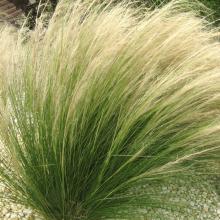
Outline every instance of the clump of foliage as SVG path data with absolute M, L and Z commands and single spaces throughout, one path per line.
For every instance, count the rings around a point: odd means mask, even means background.
M 202 10 L 201 11 L 201 15 L 203 15 L 207 16 L 207 18 L 211 21 L 215 23 L 215 25 L 219 25 L 220 21 L 220 1 L 218 0 L 199 0 L 207 9 L 211 9 L 212 10 L 208 12 L 210 13 L 206 13 L 204 14 L 204 8 L 201 6 L 200 6 Z M 149 7 L 160 7 L 172 1 L 173 0 L 143 0 L 142 2 L 148 6 Z
M 201 2 L 205 4 L 208 8 L 212 9 L 212 18 L 215 22 L 217 26 L 218 25 L 220 24 L 220 1 L 216 0 L 201 0 Z
M 191 171 L 215 161 L 219 161 L 220 127 L 220 45 L 213 40 L 213 32 L 207 30 L 204 22 L 191 13 L 180 10 L 182 1 L 169 4 L 159 10 L 145 12 L 131 7 L 126 3 L 112 6 L 106 4 L 90 5 L 80 2 L 72 3 L 64 1 L 57 8 L 46 30 L 38 25 L 23 42 L 23 35 L 19 33 L 17 41 L 11 41 L 8 57 L 0 69 L 3 81 L 1 91 L 1 135 L 6 157 L 1 156 L 0 167 L 0 178 L 10 191 L 10 199 L 32 207 L 47 220 L 99 219 L 142 219 L 138 208 L 158 204 L 162 201 L 145 191 L 140 190 L 141 185 L 178 173 L 190 175 Z M 2 29 L 0 36 L 4 34 Z
M 13 2 L 16 6 L 17 7 L 22 9 L 27 18 L 27 19 L 26 23 L 28 27 L 32 29 L 35 27 L 36 21 L 41 15 L 43 11 L 43 13 L 47 12 L 49 16 L 50 17 L 53 13 L 56 7 L 59 2 L 59 0 L 37 0 L 32 3 L 28 0 L 7 0 Z M 196 0 L 192 2 L 200 2 L 200 15 L 205 16 L 211 21 L 215 23 L 214 24 L 218 25 L 219 24 L 220 14 L 220 2 L 215 0 Z M 141 0 L 137 1 L 131 0 L 129 1 L 135 3 L 134 5 L 138 6 L 143 5 L 149 8 L 154 9 L 158 7 L 161 7 L 168 3 L 172 1 L 173 0 Z M 113 3 L 117 3 L 122 2 L 119 0 L 114 0 L 110 1 L 105 1 L 108 5 L 109 2 Z M 95 1 L 98 3 L 103 2 L 103 1 Z M 84 2 L 90 2 L 88 1 L 90 0 L 86 1 Z M 196 8 L 199 10 L 199 7 Z M 207 10 L 207 9 L 211 9 L 212 10 Z

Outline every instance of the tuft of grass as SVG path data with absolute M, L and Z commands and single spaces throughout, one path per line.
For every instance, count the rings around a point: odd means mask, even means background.
M 197 7 L 199 2 L 200 2 L 199 11 L 200 9 L 200 15 L 204 16 L 215 25 L 218 26 L 219 26 L 220 14 L 220 1 L 218 0 L 196 0 L 192 2 L 197 2 Z M 173 0 L 143 0 L 142 2 L 145 4 L 149 7 L 153 7 L 153 8 L 157 7 L 161 7 L 166 4 L 172 1 Z
M 219 161 L 220 127 L 220 46 L 213 38 L 215 32 L 208 29 L 204 21 L 194 16 L 192 12 L 181 10 L 183 1 L 175 1 L 158 10 L 150 11 L 132 8 L 125 2 L 118 5 L 88 3 L 63 1 L 59 4 L 47 29 L 39 23 L 35 30 L 25 34 L 19 33 L 12 50 L 8 51 L 10 56 L 2 69 L 1 74 L 5 76 L 2 88 L 1 121 L 1 135 L 6 156 L 0 158 L 0 179 L 10 190 L 10 199 L 32 207 L 47 220 L 106 219 L 142 219 L 137 208 L 158 205 L 164 202 L 163 198 L 159 198 L 138 189 L 140 185 L 172 175 L 187 175 L 212 161 Z M 0 37 L 6 32 L 2 30 Z

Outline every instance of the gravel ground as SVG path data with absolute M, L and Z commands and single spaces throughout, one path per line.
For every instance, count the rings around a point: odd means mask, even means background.
M 22 205 L 12 203 L 10 202 L 6 199 L 8 191 L 4 185 L 0 183 L 0 195 L 3 194 L 3 199 L 1 199 L 0 204 L 0 220 L 34 220 L 36 219 L 34 215 L 32 210 L 25 207 L 20 206 Z
M 148 208 L 139 212 L 143 214 L 143 220 L 209 220 L 220 220 L 220 201 L 219 197 L 215 191 L 214 186 L 213 180 L 208 180 L 203 177 L 198 182 L 198 176 L 197 178 L 181 179 L 172 178 L 164 182 L 152 184 L 154 185 L 149 185 L 143 186 L 143 190 L 149 190 L 147 191 L 156 195 L 162 195 L 166 201 L 174 202 L 178 204 L 182 203 L 186 205 L 186 207 L 180 210 L 176 209 Z M 7 201 L 0 201 L 0 220 L 40 220 L 40 218 L 35 216 L 33 211 L 31 209 L 23 207 L 19 205 L 11 203 Z M 5 187 L 0 183 L 0 194 L 2 193 L 7 197 L 7 191 Z
M 206 178 L 197 177 L 193 178 L 191 177 L 187 179 L 179 179 L 173 178 L 165 182 L 156 185 L 151 189 L 154 194 L 158 195 L 162 195 L 165 201 L 184 205 L 183 209 L 174 208 L 173 210 L 169 209 L 156 209 L 150 208 L 146 210 L 142 210 L 143 213 L 146 213 L 145 217 L 149 220 L 220 220 L 220 199 L 214 187 L 213 188 L 215 179 L 209 180 Z M 148 186 L 148 191 L 150 188 Z

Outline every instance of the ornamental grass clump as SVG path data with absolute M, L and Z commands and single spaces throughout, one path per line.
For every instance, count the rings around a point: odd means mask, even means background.
M 137 211 L 141 208 L 152 206 L 165 202 L 162 197 L 158 197 L 140 189 L 143 185 L 162 178 L 180 173 L 189 175 L 192 171 L 196 172 L 202 166 L 219 161 L 220 127 L 220 46 L 214 39 L 215 32 L 209 29 L 206 22 L 186 10 L 182 10 L 182 1 L 173 2 L 158 10 L 150 11 L 134 8 L 125 3 L 117 5 L 105 4 L 86 4 L 81 2 L 71 3 L 67 1 L 59 4 L 46 30 L 40 22 L 34 31 L 23 33 L 19 32 L 13 39 L 14 43 L 8 59 L 4 62 L 1 74 L 4 81 L 1 86 L 1 136 L 6 156 L 2 156 L 0 170 L 1 180 L 10 191 L 9 198 L 31 207 L 47 220 L 106 219 L 142 219 L 142 215 Z

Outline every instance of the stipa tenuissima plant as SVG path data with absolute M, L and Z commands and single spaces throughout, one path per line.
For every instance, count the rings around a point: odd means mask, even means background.
M 220 45 L 213 40 L 213 32 L 207 29 L 203 21 L 189 13 L 179 10 L 180 6 L 179 2 L 169 4 L 161 9 L 150 13 L 129 8 L 126 3 L 116 6 L 90 6 L 80 3 L 62 3 L 58 8 L 47 29 L 43 30 L 39 27 L 28 36 L 24 42 L 19 37 L 14 49 L 10 51 L 11 61 L 5 64 L 3 74 L 7 79 L 1 88 L 3 100 L 1 107 L 1 133 L 7 157 L 2 157 L 0 169 L 1 179 L 11 191 L 10 198 L 32 207 L 46 219 L 62 220 L 83 219 L 141 219 L 141 215 L 137 213 L 138 207 L 153 205 L 156 198 L 146 192 L 137 191 L 139 185 L 180 171 L 185 172 L 214 159 L 218 160 L 220 121 Z

